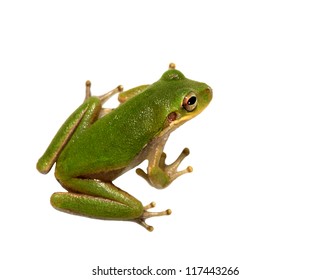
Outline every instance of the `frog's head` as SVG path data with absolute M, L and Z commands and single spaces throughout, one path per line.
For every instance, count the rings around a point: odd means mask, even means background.
M 210 102 L 212 98 L 212 90 L 207 84 L 187 79 L 181 72 L 175 69 L 175 65 L 171 63 L 168 70 L 162 76 L 160 80 L 164 82 L 168 85 L 169 90 L 167 91 L 170 96 L 167 100 L 171 100 L 168 107 L 168 112 L 165 125 L 165 131 L 172 131 L 187 121 L 193 118 L 199 114 L 207 107 Z

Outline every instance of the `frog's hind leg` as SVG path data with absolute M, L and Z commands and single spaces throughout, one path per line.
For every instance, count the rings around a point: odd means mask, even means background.
M 54 137 L 49 146 L 43 155 L 38 161 L 37 168 L 40 172 L 44 174 L 48 173 L 56 161 L 59 155 L 65 146 L 73 137 L 77 137 L 88 127 L 92 124 L 99 118 L 106 114 L 110 109 L 102 108 L 102 105 L 112 96 L 119 92 L 123 91 L 123 87 L 119 86 L 103 95 L 99 96 L 91 96 L 91 82 L 87 80 L 86 85 L 86 93 L 85 100 L 69 117 L 62 125 L 57 133 Z
M 123 87 L 124 86 L 120 85 L 115 88 L 102 95 L 96 97 L 101 101 L 101 104 L 103 104 L 111 97 L 118 93 L 122 92 L 123 91 Z M 91 97 L 92 96 L 91 89 L 91 81 L 87 80 L 85 83 L 86 91 L 85 97 L 85 101 Z
M 134 97 L 138 95 L 147 89 L 150 86 L 147 84 L 145 85 L 137 86 L 137 87 L 130 89 L 126 91 L 121 92 L 118 96 L 118 101 L 121 103 L 123 103 Z
M 77 178 L 69 178 L 71 179 L 59 180 L 63 187 L 70 192 L 64 193 L 54 193 L 51 198 L 51 204 L 58 210 L 73 214 L 99 219 L 133 221 L 143 225 L 147 230 L 152 231 L 153 227 L 149 226 L 145 223 L 145 219 L 157 216 L 169 215 L 172 211 L 168 210 L 159 212 L 149 212 L 147 210 L 155 206 L 155 202 L 144 207 L 141 202 L 129 194 L 109 182 L 102 182 L 97 180 Z
M 77 137 L 89 126 L 97 119 L 101 109 L 102 101 L 96 97 L 91 97 L 84 101 L 68 118 L 63 124 L 58 131 L 43 155 L 38 161 L 37 168 L 40 172 L 44 174 L 48 173 L 56 161 L 61 152 L 65 146 L 73 137 Z
M 103 104 L 111 97 L 119 93 L 118 98 L 119 103 L 124 103 L 128 100 L 138 95 L 144 91 L 144 90 L 150 86 L 147 84 L 145 85 L 137 86 L 137 87 L 130 89 L 126 91 L 123 91 L 124 89 L 122 85 L 120 85 L 114 89 L 102 95 L 98 96 L 101 102 L 101 104 Z M 89 99 L 92 95 L 91 90 L 91 83 L 89 80 L 85 82 L 86 88 L 85 100 Z M 115 109 L 107 108 L 102 108 L 99 117 L 100 118 L 112 111 Z
M 99 96 L 97 96 L 101 103 L 101 105 L 102 105 L 111 97 L 119 93 L 123 92 L 123 87 L 124 86 L 120 85 L 115 88 L 104 94 Z M 85 84 L 86 88 L 85 101 L 89 99 L 92 95 L 91 90 L 91 83 L 88 79 Z M 112 111 L 114 109 L 108 108 L 104 108 L 102 107 L 99 114 L 98 118 L 100 118 Z

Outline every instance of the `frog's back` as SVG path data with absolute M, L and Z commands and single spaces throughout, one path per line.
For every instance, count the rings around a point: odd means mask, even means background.
M 163 74 L 160 80 L 150 86 L 143 92 L 133 97 L 105 116 L 98 120 L 68 143 L 64 148 L 57 161 L 57 170 L 70 177 L 85 176 L 98 173 L 108 173 L 128 167 L 136 157 L 150 141 L 156 137 L 164 128 L 168 114 L 177 110 L 182 107 L 183 97 L 190 91 L 192 86 L 197 90 L 204 90 L 208 85 L 186 79 L 182 73 L 176 70 L 169 70 Z
M 79 176 L 119 169 L 127 167 L 140 152 L 147 143 L 151 140 L 162 130 L 163 123 L 156 120 L 164 120 L 166 113 L 160 106 L 155 105 L 152 98 L 147 98 L 154 93 L 147 91 L 136 97 L 129 100 L 94 123 L 84 131 L 77 137 L 68 143 L 62 152 L 57 162 L 57 169 L 70 176 Z

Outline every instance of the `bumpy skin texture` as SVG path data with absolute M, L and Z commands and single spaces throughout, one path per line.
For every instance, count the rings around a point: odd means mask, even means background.
M 160 80 L 135 97 L 122 104 L 115 110 L 97 121 L 87 129 L 74 141 L 69 142 L 61 154 L 58 160 L 59 168 L 64 169 L 67 175 L 72 176 L 78 176 L 103 171 L 108 168 L 112 169 L 126 167 L 143 148 L 149 142 L 159 133 L 164 129 L 166 119 L 169 112 L 177 111 L 181 106 L 183 95 L 191 90 L 192 86 L 192 81 L 188 80 L 180 80 L 182 89 L 178 90 L 178 81 L 174 80 L 168 81 Z M 195 91 L 197 87 L 206 88 L 206 84 L 200 84 L 195 82 Z M 183 115 L 185 109 L 181 109 Z
M 200 113 L 209 103 L 212 96 L 211 89 L 205 84 L 186 79 L 182 73 L 173 68 L 164 73 L 160 80 L 150 86 L 144 85 L 120 94 L 120 100 L 125 103 L 101 117 L 102 105 L 104 97 L 88 96 L 85 101 L 66 121 L 55 136 L 45 153 L 37 163 L 37 169 L 42 173 L 47 173 L 56 161 L 56 178 L 69 193 L 57 193 L 52 196 L 51 201 L 54 207 L 60 210 L 71 213 L 95 218 L 129 220 L 136 221 L 150 230 L 153 229 L 145 223 L 145 219 L 154 216 L 170 214 L 170 210 L 155 213 L 146 210 L 155 206 L 153 203 L 143 207 L 140 201 L 113 185 L 112 181 L 120 175 L 136 166 L 146 158 L 150 163 L 146 174 L 141 169 L 136 172 L 156 187 L 164 188 L 180 175 L 191 171 L 190 167 L 185 171 L 177 172 L 177 167 L 183 158 L 188 155 L 188 149 L 180 155 L 178 160 L 174 164 L 167 166 L 164 161 L 165 157 L 163 148 L 170 133 L 183 123 Z M 187 111 L 183 105 L 183 100 L 191 92 L 195 93 L 196 99 L 191 99 L 197 102 L 193 111 Z

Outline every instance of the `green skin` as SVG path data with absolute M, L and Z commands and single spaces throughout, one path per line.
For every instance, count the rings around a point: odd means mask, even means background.
M 54 193 L 51 197 L 51 203 L 56 209 L 69 213 L 99 219 L 134 221 L 140 224 L 150 231 L 154 228 L 146 224 L 145 219 L 152 217 L 172 214 L 170 209 L 160 212 L 150 212 L 149 209 L 155 206 L 153 202 L 144 207 L 141 202 L 129 194 L 115 186 L 112 181 L 127 171 L 137 166 L 144 160 L 148 160 L 147 172 L 137 168 L 137 174 L 146 179 L 149 184 L 160 189 L 167 187 L 175 179 L 180 175 L 193 171 L 191 166 L 181 171 L 177 171 L 177 167 L 190 152 L 186 147 L 176 161 L 169 165 L 165 164 L 166 154 L 162 151 L 170 133 L 182 124 L 200 113 L 210 102 L 212 98 L 212 89 L 206 84 L 186 79 L 182 73 L 175 69 L 174 64 L 170 64 L 169 70 L 164 73 L 160 80 L 151 85 L 145 85 L 123 92 L 121 86 L 101 96 L 91 96 L 90 87 L 90 81 L 86 82 L 86 97 L 84 103 L 76 109 L 60 128 L 44 154 L 37 163 L 37 169 L 44 174 L 48 173 L 56 161 L 55 177 L 68 192 Z M 118 98 L 121 103 L 116 109 L 107 109 L 102 107 L 103 103 L 116 93 L 120 93 Z

